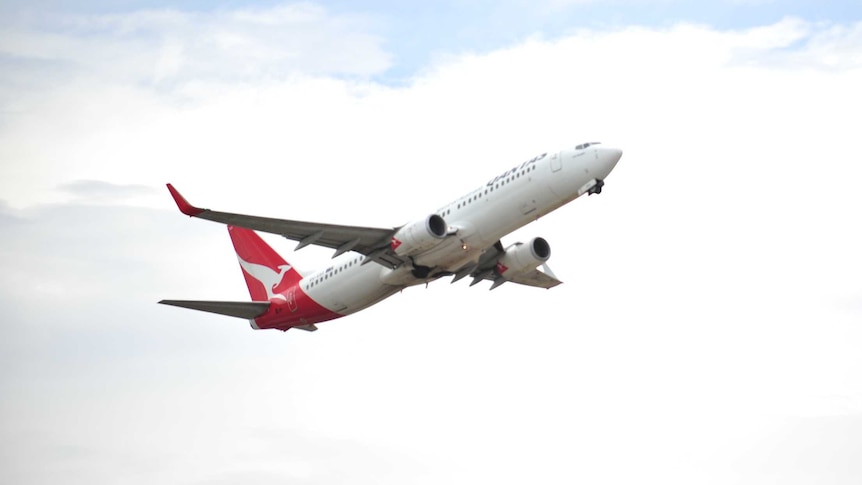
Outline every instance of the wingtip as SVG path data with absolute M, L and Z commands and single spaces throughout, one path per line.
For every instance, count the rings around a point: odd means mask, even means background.
M 169 182 L 166 185 L 168 189 L 179 209 L 182 213 L 187 215 L 191 217 L 197 216 L 205 210 L 194 206 L 189 203 Z

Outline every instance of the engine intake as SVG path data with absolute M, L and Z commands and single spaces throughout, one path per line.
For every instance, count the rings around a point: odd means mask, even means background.
M 442 217 L 436 214 L 432 214 L 422 219 L 411 222 L 400 228 L 392 238 L 391 245 L 396 254 L 403 256 L 411 256 L 430 249 L 444 240 L 448 233 L 448 225 Z
M 551 253 L 550 246 L 544 238 L 537 237 L 532 239 L 529 243 L 518 242 L 508 247 L 498 261 L 496 267 L 497 273 L 505 278 L 534 269 L 549 259 Z

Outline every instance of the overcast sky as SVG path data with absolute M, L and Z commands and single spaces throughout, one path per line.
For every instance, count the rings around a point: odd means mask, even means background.
M 862 483 L 862 152 L 859 148 L 862 74 L 862 5 L 855 1 L 673 0 L 446 2 L 231 2 L 91 1 L 10 1 L 0 6 L 0 380 L 0 482 L 17 484 L 486 483 L 854 484 Z M 163 185 L 171 181 L 197 206 L 310 221 L 391 227 L 425 215 L 533 155 L 595 140 L 625 150 L 602 195 L 578 200 L 503 240 L 504 244 L 543 235 L 553 247 L 550 265 L 565 284 L 548 291 L 507 284 L 495 290 L 441 281 L 409 289 L 364 312 L 321 325 L 318 333 L 253 331 L 241 320 L 157 305 L 161 298 L 239 300 L 249 298 L 224 226 L 181 216 Z M 293 242 L 264 235 L 285 258 L 302 269 L 325 265 L 331 252 L 310 248 L 292 254 Z

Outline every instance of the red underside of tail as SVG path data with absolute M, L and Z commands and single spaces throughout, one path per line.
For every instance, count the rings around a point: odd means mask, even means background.
M 272 303 L 267 313 L 254 319 L 256 326 L 261 329 L 273 329 L 287 330 L 292 327 L 313 324 L 335 319 L 343 316 L 324 307 L 312 299 L 297 285 L 290 288 L 282 294 L 278 295 L 284 299 L 278 297 L 271 300 Z

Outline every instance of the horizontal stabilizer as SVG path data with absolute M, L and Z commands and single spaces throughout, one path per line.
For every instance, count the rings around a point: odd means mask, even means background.
M 252 319 L 260 316 L 267 312 L 271 302 L 248 302 L 226 301 L 208 301 L 186 300 L 163 300 L 158 303 L 174 306 L 219 314 L 246 319 Z

